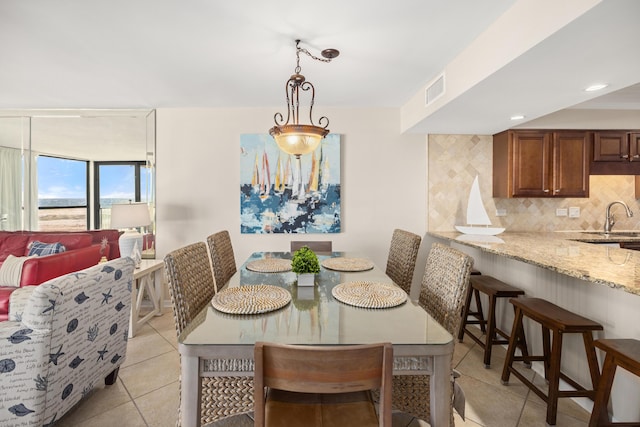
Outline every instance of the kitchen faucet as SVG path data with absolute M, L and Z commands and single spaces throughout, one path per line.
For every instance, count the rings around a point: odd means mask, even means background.
M 615 204 L 619 204 L 623 205 L 626 210 L 627 217 L 632 217 L 633 213 L 627 205 L 622 201 L 614 201 L 607 206 L 606 211 L 606 216 L 604 226 L 604 233 L 606 234 L 610 233 L 612 228 L 615 223 L 615 216 L 610 213 L 611 207 Z

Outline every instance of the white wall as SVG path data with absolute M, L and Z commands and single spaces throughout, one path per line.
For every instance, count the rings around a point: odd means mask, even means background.
M 372 108 L 354 109 L 329 109 L 316 107 L 317 114 L 329 116 L 331 133 L 341 133 L 342 157 L 342 232 L 338 234 L 318 235 L 253 235 L 240 233 L 240 197 L 239 193 L 240 135 L 244 133 L 266 133 L 273 124 L 273 116 L 277 109 L 157 109 L 157 258 L 161 259 L 169 251 L 197 241 L 204 241 L 208 235 L 223 229 L 229 230 L 239 266 L 253 251 L 287 251 L 291 240 L 332 240 L 334 250 L 356 251 L 372 258 L 377 265 L 384 269 L 393 228 L 402 228 L 423 236 L 426 229 L 426 137 L 419 135 L 400 135 L 399 113 L 397 109 Z M 418 266 L 425 266 L 423 259 L 418 261 Z

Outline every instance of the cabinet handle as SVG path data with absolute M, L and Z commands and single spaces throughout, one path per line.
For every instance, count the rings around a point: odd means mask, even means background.
M 544 189 L 543 192 L 548 193 L 549 193 L 550 190 L 548 189 Z
M 559 193 L 560 191 L 560 189 L 556 189 L 555 188 L 554 193 Z
M 633 154 L 633 158 L 638 159 L 636 158 L 640 158 L 640 155 L 638 154 L 634 155 Z
M 629 155 L 625 154 L 626 155 L 621 155 L 621 158 L 624 159 L 628 159 L 629 157 Z

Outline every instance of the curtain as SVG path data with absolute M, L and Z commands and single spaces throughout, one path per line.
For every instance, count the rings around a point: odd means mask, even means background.
M 37 161 L 39 154 L 31 151 L 29 156 L 30 164 L 28 169 L 29 183 L 29 191 L 25 191 L 24 199 L 25 201 L 25 213 L 28 213 L 25 222 L 29 226 L 28 230 L 39 230 L 39 211 L 38 188 L 38 172 Z
M 0 147 L 0 229 L 13 231 L 22 229 L 22 182 L 23 174 L 21 150 L 12 148 Z

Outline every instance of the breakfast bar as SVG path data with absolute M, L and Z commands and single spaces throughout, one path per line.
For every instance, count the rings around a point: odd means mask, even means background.
M 582 232 L 554 232 L 546 233 L 524 232 L 507 232 L 494 236 L 482 236 L 466 235 L 456 232 L 430 231 L 424 241 L 429 245 L 435 241 L 448 244 L 474 257 L 474 267 L 482 272 L 524 290 L 527 297 L 543 298 L 566 309 L 601 323 L 605 331 L 596 334 L 596 338 L 640 338 L 640 252 L 611 246 L 612 237 Z M 640 394 L 640 383 L 637 378 L 621 369 L 612 392 L 613 415 L 618 419 L 640 419 L 640 409 L 637 405 L 637 398 Z M 564 342 L 562 368 L 582 383 L 589 384 L 589 372 L 581 341 L 568 336 Z M 510 330 L 513 320 L 513 310 L 505 304 L 498 315 L 501 320 L 500 326 Z M 534 346 L 541 341 L 541 331 L 533 325 L 525 325 L 527 337 L 535 337 L 529 342 Z M 578 403 L 590 410 L 593 403 L 587 399 L 578 399 Z M 631 236 L 621 236 L 621 240 L 634 240 Z M 542 371 L 542 367 L 534 364 L 534 369 Z M 602 354 L 597 355 L 602 364 Z

